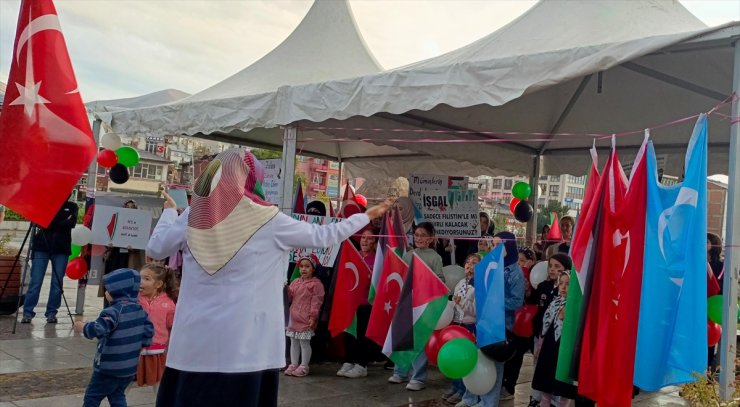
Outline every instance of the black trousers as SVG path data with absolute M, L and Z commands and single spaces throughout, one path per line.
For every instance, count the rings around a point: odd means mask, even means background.
M 357 324 L 356 328 L 357 338 L 345 333 L 345 363 L 350 363 L 359 364 L 360 366 L 367 367 L 368 361 L 376 355 L 378 346 L 372 341 L 365 336 L 370 315 L 372 309 L 370 305 L 361 305 L 357 311 Z
M 157 395 L 156 407 L 199 407 L 203 406 L 216 407 L 242 406 L 247 407 L 276 407 L 278 396 L 279 370 L 275 369 L 244 373 L 206 373 L 181 371 L 167 367 L 163 375 Z
M 523 362 L 523 358 L 527 351 L 530 351 L 530 345 L 534 339 L 530 338 L 526 338 L 512 335 L 513 342 L 515 343 L 516 348 L 516 352 L 513 358 L 506 362 L 504 366 L 504 375 L 502 385 L 510 394 L 514 394 L 515 387 L 518 379 Z

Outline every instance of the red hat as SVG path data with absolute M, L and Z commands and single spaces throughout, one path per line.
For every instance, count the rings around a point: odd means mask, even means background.
M 367 208 L 367 198 L 364 196 L 360 194 L 355 194 L 354 198 L 355 202 L 364 208 Z

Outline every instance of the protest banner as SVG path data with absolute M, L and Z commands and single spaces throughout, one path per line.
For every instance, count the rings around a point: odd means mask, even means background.
M 152 223 L 152 216 L 150 211 L 125 208 L 101 205 L 96 205 L 93 218 L 92 231 L 92 244 L 107 246 L 111 244 L 115 247 L 141 249 L 145 249 L 150 236 Z
M 439 188 L 441 189 L 422 189 L 414 192 L 410 197 L 423 221 L 431 222 L 435 226 L 436 236 L 444 238 L 475 237 L 480 236 L 479 221 L 479 210 L 477 190 L 467 190 Z
M 289 262 L 295 262 L 299 259 L 314 254 L 319 260 L 322 266 L 329 267 L 333 266 L 341 245 L 338 245 L 325 248 L 315 248 L 311 249 L 307 248 L 302 248 L 291 250 L 289 257 Z M 340 222 L 342 219 L 338 218 L 300 214 L 293 214 L 291 215 L 294 219 L 314 224 L 322 225 Z

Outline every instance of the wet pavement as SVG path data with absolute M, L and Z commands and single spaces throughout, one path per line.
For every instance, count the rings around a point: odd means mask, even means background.
M 48 294 L 49 280 L 47 272 L 39 304 L 36 309 L 37 316 L 31 324 L 18 324 L 16 333 L 12 335 L 13 316 L 0 316 L 0 407 L 24 406 L 45 407 L 62 407 L 79 406 L 90 375 L 96 342 L 86 339 L 72 330 L 72 323 L 63 305 L 59 312 L 57 324 L 47 324 L 43 316 Z M 335 363 L 311 365 L 311 375 L 301 378 L 281 377 L 279 400 L 280 406 L 293 407 L 310 405 L 319 406 L 421 406 L 432 407 L 447 405 L 439 398 L 451 385 L 435 368 L 430 368 L 427 388 L 419 392 L 406 391 L 403 385 L 393 385 L 386 382 L 391 373 L 380 365 L 370 365 L 367 378 L 350 379 L 334 376 L 341 364 Z M 633 402 L 633 406 L 687 406 L 687 402 L 677 396 L 677 388 L 669 388 L 657 393 L 641 393 Z M 526 355 L 514 400 L 501 402 L 501 407 L 524 406 L 529 402 L 531 376 L 533 372 L 530 355 Z M 152 388 L 132 388 L 127 397 L 130 406 L 154 406 L 155 395 Z M 97 286 L 89 286 L 86 291 L 85 313 L 84 318 L 88 320 L 96 318 L 102 307 L 102 298 L 97 298 Z M 65 294 L 73 313 L 77 286 L 76 281 L 65 279 Z

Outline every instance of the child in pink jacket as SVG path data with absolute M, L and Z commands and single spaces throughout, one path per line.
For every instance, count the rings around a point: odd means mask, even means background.
M 290 351 L 291 355 L 291 363 L 285 371 L 285 375 L 301 377 L 308 375 L 312 349 L 310 343 L 312 337 L 318 321 L 319 313 L 324 297 L 324 287 L 318 278 L 314 277 L 314 273 L 319 262 L 316 256 L 301 258 L 298 262 L 300 277 L 294 280 L 288 288 L 288 300 L 290 304 L 290 320 L 286 334 L 290 339 L 291 343 Z

